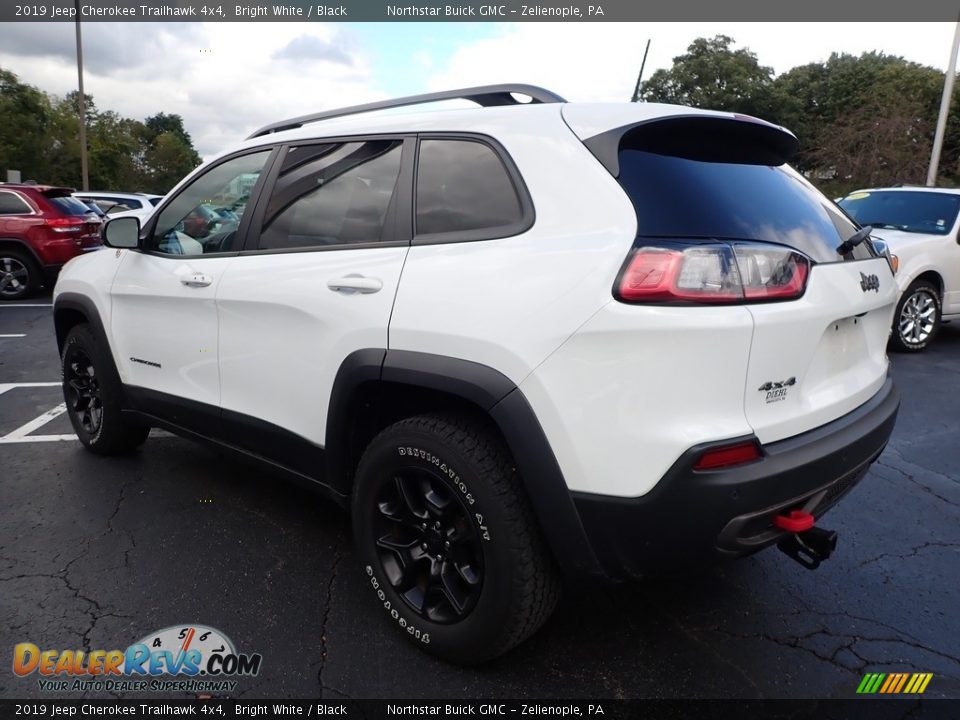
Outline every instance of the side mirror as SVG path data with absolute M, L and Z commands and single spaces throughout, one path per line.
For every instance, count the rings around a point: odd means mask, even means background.
M 138 218 L 127 216 L 107 220 L 101 231 L 101 238 L 104 244 L 111 248 L 126 249 L 133 249 L 139 246 L 140 223 Z

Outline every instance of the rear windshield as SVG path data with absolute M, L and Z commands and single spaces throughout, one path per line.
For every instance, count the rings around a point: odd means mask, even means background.
M 845 259 L 836 251 L 839 245 L 857 231 L 856 226 L 825 197 L 790 167 L 701 161 L 623 148 L 619 154 L 620 174 L 618 180 L 633 202 L 637 215 L 639 236 L 732 239 L 772 242 L 792 247 L 818 262 L 833 262 Z M 865 259 L 872 256 L 868 244 L 864 243 L 854 249 L 850 259 Z
M 47 201 L 51 203 L 56 209 L 65 215 L 76 216 L 82 216 L 93 212 L 89 207 L 80 200 L 72 196 L 67 195 L 65 196 L 46 196 Z
M 842 199 L 838 204 L 861 225 L 870 225 L 876 228 L 888 228 L 909 232 L 944 235 L 951 231 L 960 209 L 960 195 L 930 192 L 908 191 L 873 191 L 853 193 Z

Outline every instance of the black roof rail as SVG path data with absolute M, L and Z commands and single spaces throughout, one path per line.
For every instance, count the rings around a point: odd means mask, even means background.
M 386 109 L 457 99 L 469 100 L 483 107 L 525 104 L 516 99 L 513 94 L 525 95 L 531 98 L 530 104 L 567 102 L 564 98 L 548 90 L 536 86 L 524 84 L 499 84 L 451 90 L 404 97 L 313 113 L 270 124 L 259 129 L 249 136 L 248 140 L 272 133 L 297 128 L 309 123 L 340 117 Z

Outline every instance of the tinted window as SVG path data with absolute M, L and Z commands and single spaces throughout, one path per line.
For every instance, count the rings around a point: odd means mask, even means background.
M 21 214 L 27 214 L 31 212 L 31 208 L 16 194 L 9 192 L 0 192 L 0 215 Z
M 620 183 L 636 208 L 639 236 L 740 239 L 773 242 L 794 248 L 819 262 L 840 261 L 836 248 L 856 231 L 856 227 L 832 203 L 789 167 L 700 161 L 627 149 L 620 152 Z M 864 243 L 853 251 L 854 260 L 871 257 L 869 247 Z
M 237 231 L 249 197 L 271 152 L 267 150 L 230 159 L 208 170 L 180 191 L 160 213 L 148 246 L 151 250 L 176 255 L 196 255 L 240 250 Z
M 945 235 L 952 229 L 960 208 L 960 196 L 943 193 L 911 191 L 875 191 L 854 193 L 840 201 L 839 205 L 862 225 L 870 225 L 876 228 L 888 228 L 911 232 Z
M 153 198 L 149 198 L 149 203 L 154 207 L 158 205 L 163 198 L 162 196 L 161 196 Z
M 305 146 L 289 149 L 266 209 L 259 245 L 263 249 L 278 249 L 378 242 L 382 240 L 385 220 L 399 175 L 402 142 L 395 140 L 374 141 Z
M 79 199 L 72 196 L 46 196 L 46 199 L 60 212 L 65 215 L 76 216 L 84 216 L 92 211 Z
M 416 210 L 416 231 L 418 235 L 500 228 L 519 223 L 523 215 L 522 207 L 514 185 L 502 161 L 492 148 L 480 142 L 457 140 L 425 140 L 420 143 L 417 177 Z

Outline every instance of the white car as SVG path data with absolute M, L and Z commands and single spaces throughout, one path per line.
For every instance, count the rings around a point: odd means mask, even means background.
M 81 191 L 72 193 L 75 197 L 95 202 L 105 214 L 111 217 L 130 216 L 137 217 L 141 222 L 145 222 L 164 196 L 145 193 L 127 193 L 111 192 Z
M 884 241 L 898 266 L 896 278 L 901 295 L 894 316 L 891 337 L 892 347 L 904 351 L 921 351 L 933 341 L 942 321 L 960 319 L 960 190 L 906 186 L 900 187 L 858 190 L 840 200 L 840 206 L 862 226 L 873 226 L 872 237 Z
M 55 290 L 54 313 L 69 417 L 82 443 L 104 456 L 136 449 L 154 426 L 213 444 L 288 477 L 306 480 L 351 511 L 359 570 L 388 621 L 419 647 L 450 660 L 471 664 L 497 656 L 529 636 L 547 619 L 557 600 L 560 577 L 629 578 L 775 545 L 810 569 L 829 556 L 837 535 L 815 524 L 864 474 L 888 443 L 899 403 L 884 351 L 897 291 L 889 263 L 839 209 L 786 164 L 798 143 L 785 129 L 741 115 L 654 104 L 572 104 L 539 87 L 511 85 L 472 88 L 325 112 L 269 125 L 191 173 L 167 196 L 143 228 L 132 217 L 108 220 L 103 238 L 114 250 L 76 259 L 63 270 Z M 473 99 L 481 108 L 369 115 L 368 111 L 456 98 Z M 206 222 L 205 204 L 225 215 Z

